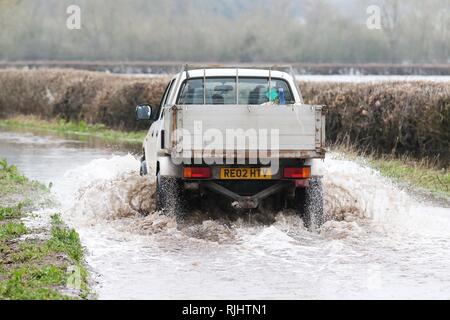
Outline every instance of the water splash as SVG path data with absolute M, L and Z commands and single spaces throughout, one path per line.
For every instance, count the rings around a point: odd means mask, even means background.
M 251 219 L 243 216 L 238 223 L 226 216 L 218 218 L 213 206 L 206 211 L 196 210 L 177 223 L 173 217 L 166 217 L 155 211 L 155 203 L 154 199 L 155 185 L 154 177 L 142 177 L 137 174 L 139 163 L 137 159 L 131 155 L 121 157 L 117 156 L 109 159 L 98 159 L 86 165 L 70 171 L 64 177 L 66 188 L 62 188 L 65 200 L 68 193 L 73 195 L 72 205 L 69 210 L 72 218 L 77 218 L 91 224 L 120 219 L 134 232 L 139 231 L 144 233 L 161 232 L 165 227 L 183 229 L 185 234 L 197 238 L 213 239 L 218 242 L 224 240 L 218 234 L 224 234 L 226 238 L 232 238 L 232 226 L 249 227 L 253 225 L 270 225 L 281 219 L 290 220 L 294 216 L 297 221 L 302 221 L 289 211 L 269 213 L 270 218 L 260 219 L 254 214 Z M 352 233 L 359 234 L 359 227 L 370 222 L 388 221 L 394 212 L 408 212 L 413 200 L 382 177 L 375 171 L 352 162 L 331 157 L 323 162 L 317 160 L 319 171 L 323 176 L 325 211 L 330 221 L 323 226 L 322 232 L 328 236 L 343 237 Z
M 323 176 L 326 212 L 330 219 L 322 227 L 319 233 L 308 231 L 303 225 L 301 218 L 291 211 L 268 213 L 271 217 L 263 219 L 257 216 L 221 216 L 213 210 L 196 210 L 178 220 L 155 211 L 153 195 L 155 188 L 154 179 L 137 175 L 139 162 L 134 156 L 129 156 L 97 160 L 67 173 L 60 185 L 65 195 L 66 213 L 79 228 L 82 238 L 94 252 L 87 260 L 102 271 L 102 288 L 97 288 L 102 298 L 156 297 L 239 298 L 239 292 L 253 298 L 282 297 L 325 298 L 385 297 L 388 293 L 393 297 L 417 297 L 417 293 L 432 292 L 431 288 L 436 288 L 450 296 L 450 280 L 447 275 L 447 266 L 450 261 L 450 222 L 448 209 L 428 207 L 413 200 L 408 195 L 370 168 L 342 159 L 335 155 L 317 163 Z M 430 257 L 425 268 L 419 257 L 424 254 Z M 204 284 L 200 289 L 199 282 Z
M 214 210 L 196 210 L 178 221 L 155 212 L 150 194 L 154 191 L 154 181 L 137 176 L 139 161 L 132 155 L 109 157 L 110 151 L 77 147 L 63 148 L 57 145 L 36 144 L 32 150 L 17 143 L 7 144 L 10 158 L 19 159 L 23 169 L 28 169 L 31 177 L 55 182 L 52 191 L 61 204 L 47 213 L 61 212 L 65 220 L 77 229 L 86 252 L 87 263 L 98 275 L 95 289 L 99 298 L 130 299 L 240 299 L 244 297 L 250 299 L 385 298 L 450 298 L 450 278 L 447 271 L 450 260 L 450 210 L 414 201 L 404 192 L 372 170 L 360 164 L 344 160 L 337 155 L 328 155 L 325 161 L 318 161 L 324 176 L 325 208 L 331 219 L 318 233 L 308 231 L 299 217 L 289 210 L 261 215 L 225 216 Z

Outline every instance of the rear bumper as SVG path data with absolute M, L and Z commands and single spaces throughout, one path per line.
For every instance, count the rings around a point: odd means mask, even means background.
M 292 188 L 293 186 L 292 182 L 288 181 L 283 181 L 281 180 L 253 195 L 241 195 L 235 192 L 230 190 L 223 186 L 213 181 L 208 181 L 201 183 L 205 188 L 217 193 L 221 194 L 229 198 L 233 201 L 232 206 L 236 209 L 254 209 L 258 207 L 260 202 L 266 198 L 281 191 L 285 189 Z
M 293 180 L 288 179 L 280 180 L 235 180 L 231 181 L 223 180 L 185 180 L 185 190 L 195 190 L 204 192 L 208 191 L 222 195 L 232 201 L 232 206 L 236 209 L 254 209 L 258 207 L 261 201 L 275 194 L 280 193 L 293 195 L 296 188 L 304 188 L 309 186 L 309 179 Z

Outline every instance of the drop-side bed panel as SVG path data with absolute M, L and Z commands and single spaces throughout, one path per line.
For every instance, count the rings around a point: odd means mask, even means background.
M 209 151 L 214 148 L 214 157 L 229 156 L 234 153 L 248 157 L 253 157 L 263 150 L 269 156 L 273 155 L 285 158 L 322 158 L 324 154 L 324 117 L 321 106 L 298 104 L 296 105 L 271 105 L 257 106 L 235 105 L 192 105 L 172 106 L 165 114 L 170 118 L 166 122 L 166 126 L 169 151 L 175 157 L 185 155 L 187 151 L 197 155 L 203 152 L 203 157 L 207 156 Z M 218 136 L 222 137 L 222 141 L 218 141 Z M 221 149 L 222 154 L 219 154 L 217 149 Z M 216 149 L 219 144 L 223 147 Z

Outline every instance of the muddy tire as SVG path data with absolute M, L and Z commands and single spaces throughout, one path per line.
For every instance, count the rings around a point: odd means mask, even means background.
M 184 206 L 183 203 L 184 196 L 183 195 L 182 181 L 180 179 L 172 177 L 166 177 L 162 176 L 158 173 L 156 181 L 156 192 L 155 196 L 157 210 L 169 215 L 175 215 L 177 216 L 182 215 Z
M 315 177 L 310 180 L 309 187 L 296 190 L 295 199 L 296 207 L 297 211 L 301 216 L 306 227 L 309 228 L 319 228 L 325 221 L 324 211 L 322 182 L 320 178 Z

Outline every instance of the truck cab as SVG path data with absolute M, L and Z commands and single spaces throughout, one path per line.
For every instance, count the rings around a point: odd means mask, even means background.
M 164 93 L 159 107 L 141 105 L 136 108 L 137 120 L 151 120 L 151 125 L 143 143 L 143 155 L 141 161 L 141 174 L 156 176 L 156 195 L 157 209 L 169 214 L 180 215 L 186 206 L 188 197 L 194 195 L 200 198 L 215 197 L 217 203 L 239 213 L 261 209 L 268 206 L 276 210 L 292 209 L 302 216 L 306 226 L 320 226 L 324 221 L 321 177 L 317 174 L 313 160 L 325 158 L 325 106 L 304 104 L 301 94 L 294 77 L 290 74 L 272 67 L 266 68 L 234 67 L 204 67 L 192 68 L 186 67 L 183 71 L 171 78 Z

